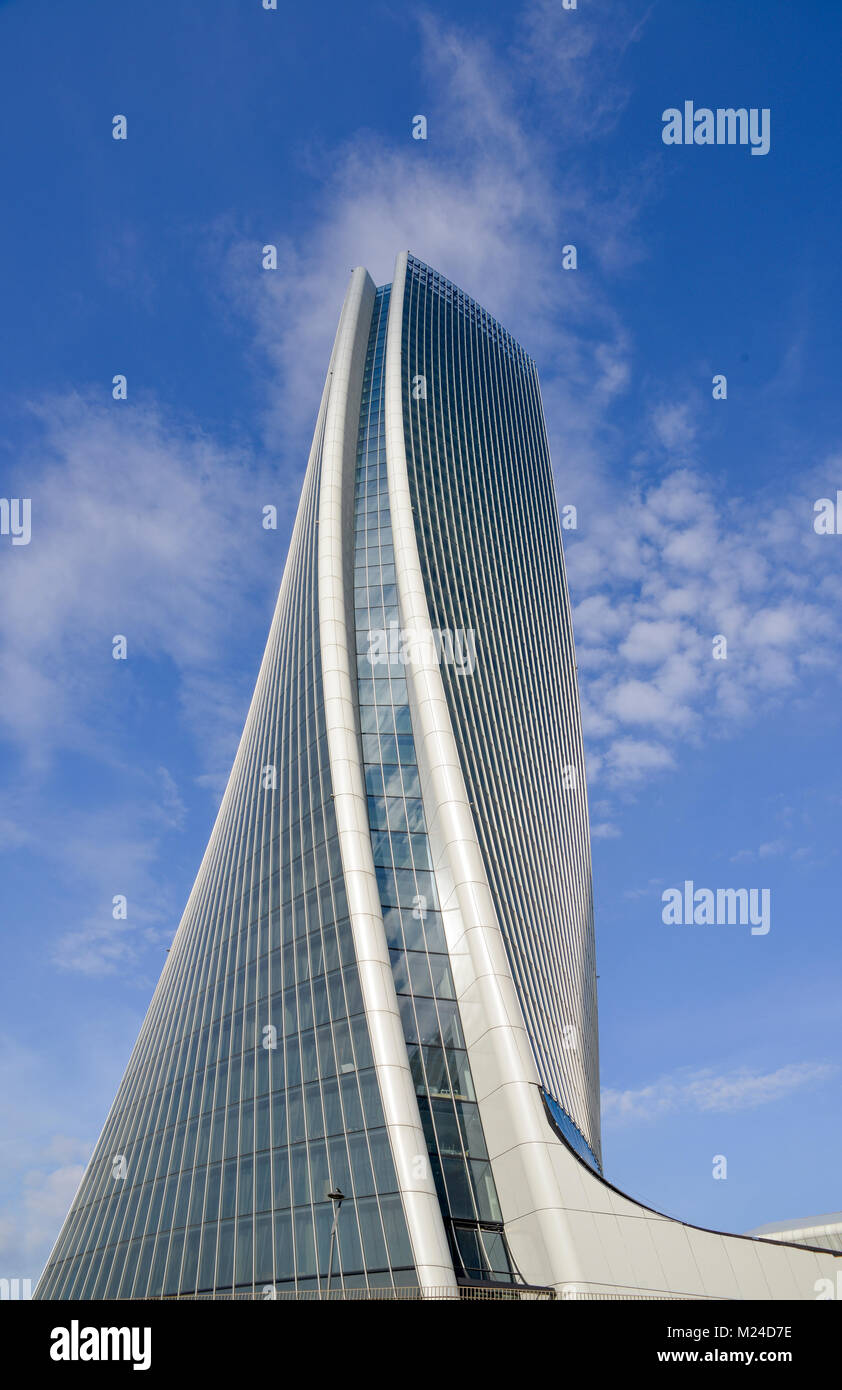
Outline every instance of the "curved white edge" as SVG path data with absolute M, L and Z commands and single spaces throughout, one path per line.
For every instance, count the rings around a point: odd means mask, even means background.
M 402 366 L 402 320 L 408 258 L 405 252 L 397 257 L 391 295 L 385 359 L 385 420 L 389 491 L 399 609 L 412 657 L 406 668 L 414 737 L 431 848 L 459 1006 L 482 1122 L 510 1248 L 526 1282 L 554 1286 L 565 1297 L 614 1297 L 712 1299 L 816 1299 L 819 1281 L 835 1279 L 842 1257 L 702 1230 L 663 1216 L 626 1197 L 594 1173 L 550 1129 L 541 1095 L 540 1082 L 487 880 L 435 651 L 413 516 L 405 450 Z
M 420 1286 L 458 1288 L 431 1170 L 404 1038 L 383 921 L 371 846 L 355 692 L 356 664 L 353 612 L 354 484 L 362 378 L 375 295 L 375 284 L 363 268 L 353 270 L 335 341 L 324 435 L 319 510 L 318 578 L 320 643 L 325 717 L 338 834 L 361 989 L 384 1112 Z

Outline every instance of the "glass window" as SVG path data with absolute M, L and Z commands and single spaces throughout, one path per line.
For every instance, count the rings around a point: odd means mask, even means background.
M 275 1242 L 275 1279 L 279 1281 L 290 1278 L 294 1273 L 295 1266 L 294 1261 L 292 1227 L 292 1214 L 289 1210 L 276 1212 L 274 1220 Z
M 220 1290 L 230 1290 L 233 1285 L 234 1261 L 235 1226 L 233 1219 L 219 1222 L 218 1234 L 216 1281 L 216 1288 Z
M 476 1198 L 480 1220 L 501 1222 L 502 1218 L 489 1162 L 470 1161 L 470 1167 Z
M 309 1205 L 294 1211 L 295 1249 L 297 1272 L 300 1279 L 316 1275 L 315 1245 L 312 1209 Z
M 357 1210 L 366 1265 L 369 1270 L 384 1269 L 387 1265 L 387 1253 L 378 1203 L 374 1197 L 357 1201 Z
M 271 1285 L 274 1281 L 273 1240 L 273 1229 L 271 1213 L 267 1210 L 265 1214 L 256 1216 L 254 1231 L 254 1279 L 256 1288 L 267 1285 Z

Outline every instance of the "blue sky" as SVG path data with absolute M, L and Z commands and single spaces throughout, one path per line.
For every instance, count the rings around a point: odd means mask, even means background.
M 516 334 L 539 363 L 561 502 L 577 506 L 579 528 L 565 537 L 586 727 L 594 855 L 606 1175 L 620 1187 L 674 1216 L 728 1230 L 840 1209 L 840 927 L 842 536 L 815 535 L 812 504 L 842 488 L 838 81 L 842 13 L 832 0 L 652 3 L 556 3 L 261 7 L 260 0 L 66 5 L 0 2 L 3 317 L 0 494 L 33 499 L 30 545 L 0 537 L 0 871 L 4 959 L 0 1032 L 0 1274 L 38 1275 L 115 1092 L 201 857 L 242 725 L 275 600 L 333 332 L 350 267 L 365 263 L 380 283 L 407 247 L 464 287 Z M 660 893 L 690 878 L 697 886 L 769 888 L 772 929 L 763 937 L 738 926 L 664 926 Z M 771 148 L 664 146 L 661 113 L 685 102 L 771 109 Z M 279 270 L 261 270 L 263 244 L 278 245 Z M 128 661 L 111 660 L 113 634 L 128 636 Z M 561 270 L 561 246 L 577 245 L 578 270 Z M 279 507 L 278 532 L 261 529 L 262 507 Z M 114 374 L 128 376 L 128 400 L 111 400 Z M 410 138 L 415 114 L 428 116 L 428 140 Z M 712 637 L 728 636 L 728 660 L 712 660 Z M 128 896 L 128 920 L 111 919 L 116 893 Z M 110 137 L 116 113 L 128 117 L 127 141 Z M 727 375 L 727 401 L 711 397 L 716 373 Z M 712 1178 L 714 1155 L 727 1158 L 727 1179 Z

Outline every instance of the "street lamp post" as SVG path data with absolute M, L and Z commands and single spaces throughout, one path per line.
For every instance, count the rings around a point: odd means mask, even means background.
M 345 1195 L 337 1185 L 335 1190 L 329 1191 L 327 1195 L 333 1204 L 333 1216 L 329 1249 L 329 1256 L 326 1287 L 326 1293 L 329 1298 L 331 1284 L 333 1259 L 337 1230 L 339 1212 Z

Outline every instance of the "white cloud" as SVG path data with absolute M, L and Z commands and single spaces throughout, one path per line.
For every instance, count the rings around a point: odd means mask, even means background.
M 618 226 L 630 255 L 635 255 L 635 220 L 648 190 L 645 178 L 610 195 L 577 160 L 558 175 L 558 143 L 580 152 L 616 120 L 626 98 L 616 80 L 600 76 L 635 35 L 627 9 L 615 7 L 610 26 L 577 19 L 544 0 L 526 9 L 520 39 L 504 65 L 484 42 L 428 15 L 419 28 L 430 97 L 429 143 L 422 151 L 407 132 L 389 142 L 361 133 L 322 165 L 322 185 L 307 239 L 283 241 L 278 273 L 254 275 L 255 250 L 226 229 L 232 295 L 254 318 L 260 344 L 276 367 L 269 425 L 300 440 L 309 429 L 348 269 L 363 261 L 380 282 L 390 278 L 395 251 L 407 246 L 465 287 L 520 337 L 539 360 L 561 499 L 579 508 L 579 531 L 566 536 L 591 778 L 628 786 L 676 766 L 683 742 L 721 737 L 776 706 L 786 691 L 813 686 L 813 672 L 833 670 L 824 646 L 839 648 L 838 602 L 822 586 L 835 583 L 829 551 L 819 556 L 808 545 L 811 503 L 779 498 L 730 500 L 704 459 L 711 427 L 687 391 L 624 407 L 632 429 L 612 426 L 612 412 L 632 381 L 632 346 L 601 275 L 564 274 L 558 251 L 574 222 L 596 269 L 612 271 Z M 714 662 L 711 642 L 720 633 L 728 639 L 728 661 Z M 555 113 L 553 145 L 540 132 L 542 113 Z M 528 128 L 522 116 L 526 94 L 531 100 Z
M 574 610 L 574 622 L 579 641 L 590 642 L 596 641 L 608 635 L 615 635 L 622 631 L 623 625 L 622 617 L 614 610 L 607 596 L 602 594 L 594 594 L 583 600 Z
M 625 898 L 633 900 L 645 897 L 650 898 L 654 896 L 653 890 L 661 886 L 662 880 L 655 878 L 650 878 L 646 886 L 627 890 L 623 893 Z
M 148 797 L 137 791 L 132 799 L 103 810 L 76 810 L 68 823 L 61 815 L 40 817 L 42 851 L 58 882 L 68 884 L 79 891 L 66 895 L 74 904 L 87 903 L 89 908 L 55 924 L 58 932 L 49 939 L 49 956 L 59 968 L 93 976 L 108 974 L 131 967 L 140 982 L 147 983 L 139 969 L 150 948 L 154 977 L 163 965 L 165 947 L 171 942 L 184 905 L 174 900 L 171 876 L 161 873 L 159 861 L 163 834 L 177 826 L 167 799 L 171 794 L 165 787 L 163 804 L 156 795 Z M 113 917 L 115 894 L 127 898 L 126 919 Z
M 671 724 L 687 724 L 689 712 L 663 694 L 656 685 L 637 680 L 627 680 L 614 688 L 606 698 L 606 708 L 624 724 L 653 724 L 662 729 Z
M 682 634 L 681 625 L 674 621 L 640 621 L 633 623 L 619 649 L 620 655 L 627 661 L 644 664 L 656 664 L 675 653 L 680 645 Z
M 604 1088 L 602 1092 L 602 1114 L 608 1126 L 655 1120 L 663 1115 L 681 1111 L 724 1112 L 749 1109 L 778 1101 L 798 1090 L 825 1082 L 838 1072 L 838 1067 L 827 1063 L 808 1062 L 782 1066 L 771 1072 L 754 1072 L 746 1068 L 718 1075 L 709 1070 L 684 1070 L 662 1077 L 644 1088 L 622 1090 Z
M 737 733 L 747 719 L 758 720 L 796 693 L 802 701 L 821 701 L 828 680 L 838 689 L 842 635 L 837 601 L 826 585 L 834 583 L 834 554 L 818 545 L 806 511 L 794 495 L 787 509 L 778 496 L 736 508 L 720 497 L 699 462 L 688 462 L 664 476 L 639 485 L 631 495 L 606 491 L 592 513 L 580 513 L 580 529 L 566 537 L 570 589 L 576 601 L 575 617 L 590 781 L 594 782 L 593 753 L 599 755 L 598 775 L 610 785 L 657 773 L 673 766 L 683 743 Z M 629 747 L 627 733 L 636 726 L 646 732 L 646 748 Z M 727 641 L 727 659 L 714 660 L 713 639 L 724 635 Z
M 788 847 L 787 843 L 781 839 L 763 843 L 756 849 L 743 849 L 731 856 L 731 862 L 744 862 L 779 857 L 787 853 Z M 803 852 L 797 850 L 792 853 L 792 858 L 803 857 Z
M 0 1273 L 5 1277 L 36 1280 L 63 1221 L 79 1183 L 93 1144 L 60 1127 L 73 1119 L 63 1112 L 68 1108 L 63 1096 L 49 1097 L 45 1085 L 49 1064 L 21 1045 L 0 1036 L 0 1194 Z
M 695 439 L 696 427 L 687 404 L 674 403 L 658 406 L 653 412 L 653 426 L 659 442 L 666 448 L 673 451 L 687 447 Z
M 761 609 L 753 616 L 746 628 L 747 640 L 761 646 L 788 646 L 796 642 L 811 620 L 810 610 L 806 606 L 797 607 L 791 603 L 774 608 Z
M 662 771 L 675 765 L 672 754 L 663 746 L 644 740 L 625 738 L 619 738 L 611 744 L 605 760 L 609 767 L 613 780 L 623 783 L 636 781 L 655 771 Z
M 32 764 L 43 764 L 56 746 L 73 747 L 90 755 L 106 757 L 113 682 L 131 683 L 136 661 L 148 659 L 169 663 L 180 676 L 182 705 L 188 715 L 194 701 L 209 715 L 214 702 L 205 696 L 223 680 L 230 690 L 230 671 L 223 675 L 225 646 L 247 615 L 246 601 L 260 577 L 261 506 L 270 490 L 244 454 L 220 449 L 182 423 L 166 419 L 152 406 L 121 404 L 101 406 L 78 395 L 42 402 L 36 411 L 41 433 L 26 462 L 27 494 L 32 496 L 32 538 L 29 546 L 2 551 L 4 603 L 0 607 L 0 672 L 5 694 L 0 710 L 0 729 L 15 740 Z M 203 720 L 200 749 L 212 760 L 224 745 L 229 759 L 235 733 L 227 723 L 223 711 Z M 128 661 L 119 664 L 111 658 L 112 637 L 118 633 L 128 638 Z M 254 545 L 243 544 L 251 531 Z
M 628 393 L 633 364 L 631 343 L 599 275 L 580 276 L 560 271 L 558 251 L 574 221 L 597 269 L 613 269 L 612 239 L 620 225 L 630 254 L 646 180 L 610 196 L 575 162 L 559 180 L 557 150 L 539 132 L 542 111 L 555 112 L 557 140 L 578 150 L 617 119 L 625 98 L 618 85 L 593 79 L 633 37 L 627 10 L 616 8 L 612 25 L 569 24 L 570 15 L 543 1 L 528 7 L 514 58 L 502 65 L 487 45 L 429 16 L 419 30 L 431 98 L 429 143 L 422 151 L 409 135 L 387 142 L 366 134 L 352 138 L 325 168 L 317 213 L 304 240 L 283 243 L 280 272 L 254 276 L 255 250 L 228 233 L 231 293 L 255 316 L 260 343 L 275 365 L 273 422 L 282 434 L 309 428 L 348 269 L 363 261 L 380 282 L 390 278 L 395 250 L 407 246 L 465 287 L 520 337 L 539 360 L 561 499 L 579 507 L 579 531 L 566 537 L 588 745 L 588 775 L 626 786 L 674 767 L 684 741 L 718 738 L 774 707 L 786 691 L 812 688 L 816 671 L 833 669 L 824 646 L 839 649 L 838 603 L 822 586 L 835 583 L 830 554 L 809 547 L 810 503 L 774 498 L 730 500 L 704 460 L 710 428 L 687 392 L 630 406 L 632 431 L 612 432 L 612 410 Z M 728 661 L 713 661 L 712 641 L 720 633 L 728 639 Z M 528 130 L 521 119 L 527 92 L 532 103 Z M 614 463 L 625 468 L 622 484 L 611 474 Z
M 418 19 L 419 51 L 427 91 L 428 141 L 413 141 L 409 123 L 389 140 L 361 131 L 320 161 L 315 213 L 302 237 L 266 233 L 279 249 L 279 270 L 255 274 L 258 247 L 243 241 L 231 223 L 218 228 L 218 251 L 227 253 L 232 302 L 256 323 L 259 344 L 276 367 L 267 408 L 267 427 L 285 441 L 302 441 L 310 428 L 350 267 L 364 263 L 379 284 L 391 279 L 396 251 L 411 249 L 477 298 L 543 361 L 554 366 L 543 378 L 545 395 L 558 401 L 570 461 L 585 455 L 598 467 L 596 440 L 607 404 L 628 388 L 630 376 L 628 339 L 597 276 L 562 272 L 561 250 L 574 226 L 593 269 L 617 266 L 620 241 L 623 266 L 636 254 L 632 230 L 641 196 L 638 186 L 602 187 L 581 161 L 581 144 L 620 117 L 626 97 L 603 60 L 627 43 L 635 21 L 624 6 L 612 6 L 612 21 L 577 15 L 574 26 L 560 22 L 554 5 L 536 2 L 525 6 L 516 43 L 500 58 L 474 27 L 465 32 L 426 12 Z M 558 147 L 565 140 L 578 148 L 579 158 L 559 168 Z
M 591 826 L 591 835 L 592 839 L 602 839 L 617 838 L 621 836 L 622 832 L 613 822 L 597 822 Z

